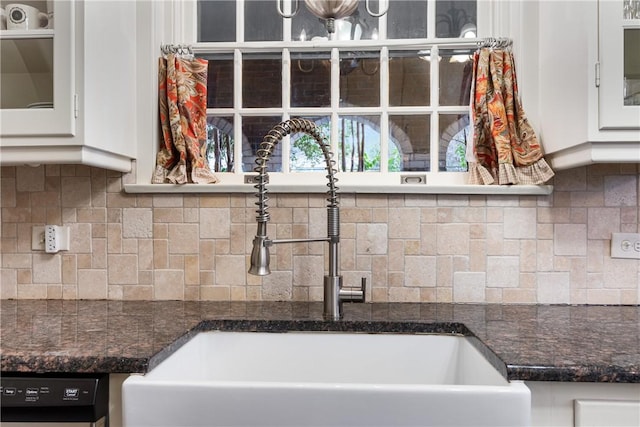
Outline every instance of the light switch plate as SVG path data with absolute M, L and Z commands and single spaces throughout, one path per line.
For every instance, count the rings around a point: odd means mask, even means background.
M 611 257 L 615 258 L 640 259 L 640 233 L 613 233 L 611 241 Z
M 45 251 L 45 226 L 32 226 L 32 250 Z

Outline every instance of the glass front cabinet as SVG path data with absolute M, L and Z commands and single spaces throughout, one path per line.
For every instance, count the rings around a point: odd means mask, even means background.
M 134 2 L 47 0 L 1 0 L 0 59 L 0 165 L 42 164 L 84 164 L 122 171 L 131 170 L 131 161 L 135 155 L 135 99 L 130 99 L 134 93 L 136 16 Z
M 563 0 L 537 2 L 539 21 L 536 29 L 539 33 L 538 60 L 535 65 L 539 90 L 538 124 L 544 147 L 554 168 L 561 169 L 596 163 L 640 163 L 640 0 L 590 0 L 577 2 Z
M 640 129 L 640 0 L 603 1 L 599 10 L 600 41 L 599 50 L 599 80 L 598 84 L 600 117 L 599 124 L 600 129 Z

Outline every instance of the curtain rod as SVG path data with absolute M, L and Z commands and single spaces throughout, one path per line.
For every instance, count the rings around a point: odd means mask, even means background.
M 511 47 L 513 43 L 512 39 L 508 38 L 499 38 L 489 37 L 482 40 L 477 43 L 478 47 L 483 48 L 483 47 L 498 48 L 507 48 Z
M 187 44 L 165 44 L 160 47 L 161 52 L 165 55 L 171 54 L 171 53 L 179 55 L 192 55 L 193 51 L 192 46 Z
M 292 51 L 303 51 L 321 49 L 344 48 L 342 49 L 372 50 L 384 47 L 401 49 L 406 48 L 428 49 L 437 46 L 445 48 L 460 48 L 475 49 L 483 47 L 510 47 L 513 42 L 511 38 L 499 38 L 490 37 L 486 38 L 453 39 L 449 38 L 438 39 L 392 40 L 381 41 L 377 40 L 360 40 L 355 48 L 353 41 L 327 40 L 302 42 L 298 41 L 286 42 L 245 42 L 240 48 L 237 43 L 217 43 L 208 42 L 200 43 L 189 46 L 195 54 L 201 53 L 228 52 L 237 49 L 248 52 L 254 51 L 258 52 L 271 49 L 279 49 L 286 48 Z

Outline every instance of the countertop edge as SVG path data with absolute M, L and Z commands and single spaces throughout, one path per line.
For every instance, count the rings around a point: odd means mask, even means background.
M 67 355 L 43 355 L 33 356 L 9 355 L 1 354 L 0 369 L 3 373 L 81 373 L 142 373 L 147 372 L 150 358 L 146 357 L 91 357 Z M 56 366 L 55 370 L 51 370 L 51 366 Z
M 601 366 L 597 365 L 579 366 L 535 366 L 515 365 L 507 364 L 508 380 L 529 381 L 560 382 L 582 382 L 605 383 L 640 383 L 640 370 L 619 366 Z

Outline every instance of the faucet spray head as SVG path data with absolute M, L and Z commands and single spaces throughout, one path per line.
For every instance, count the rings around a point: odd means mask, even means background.
M 268 275 L 271 273 L 269 265 L 270 259 L 270 255 L 266 237 L 256 235 L 253 241 L 253 248 L 251 254 L 251 264 L 248 273 L 253 275 L 262 276 Z

